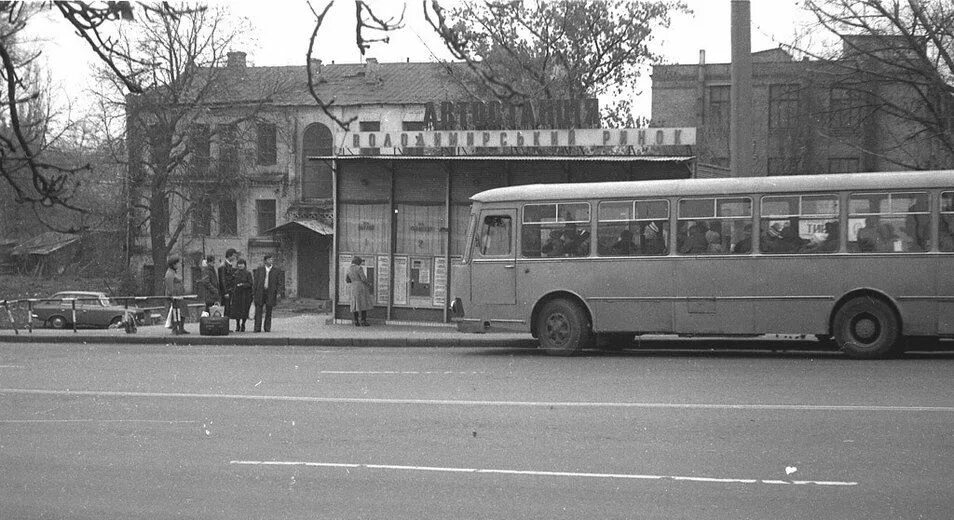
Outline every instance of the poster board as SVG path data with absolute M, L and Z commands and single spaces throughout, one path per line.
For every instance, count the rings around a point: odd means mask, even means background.
M 354 255 L 351 253 L 340 253 L 338 259 L 338 297 L 339 304 L 351 304 L 351 296 L 350 285 L 346 281 L 347 273 Z
M 436 307 L 445 307 L 446 301 L 448 266 L 446 257 L 440 256 L 433 259 L 434 268 L 433 285 L 433 292 L 432 305 Z
M 394 256 L 394 288 L 393 303 L 399 305 L 407 305 L 408 301 L 408 276 L 409 258 L 406 256 Z
M 376 258 L 376 278 L 375 282 L 376 288 L 376 303 L 379 305 L 388 305 L 390 298 L 390 260 L 388 255 L 378 255 Z

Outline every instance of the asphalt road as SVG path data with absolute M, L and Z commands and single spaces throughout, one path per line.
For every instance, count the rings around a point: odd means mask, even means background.
M 850 361 L 835 354 L 748 352 L 650 352 L 596 353 L 578 358 L 551 358 L 532 351 L 496 349 L 388 349 L 0 344 L 0 519 L 41 518 L 395 518 L 402 519 L 501 518 L 912 519 L 951 519 L 954 495 L 954 355 L 944 353 L 873 362 Z

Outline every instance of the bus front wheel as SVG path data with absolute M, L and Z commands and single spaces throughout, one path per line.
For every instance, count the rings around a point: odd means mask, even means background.
M 592 339 L 592 332 L 586 315 L 579 305 L 564 299 L 558 299 L 546 303 L 538 316 L 537 331 L 541 346 L 547 354 L 564 356 L 577 355 Z
M 861 359 L 870 359 L 886 357 L 893 352 L 900 339 L 900 327 L 898 318 L 892 308 L 881 299 L 870 297 L 860 297 L 848 301 L 836 313 L 833 324 L 833 334 L 839 348 L 852 358 Z

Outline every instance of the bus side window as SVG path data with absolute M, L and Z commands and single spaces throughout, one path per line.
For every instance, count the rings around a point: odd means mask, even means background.
M 510 254 L 511 250 L 512 236 L 512 224 L 511 217 L 506 215 L 489 215 L 484 217 L 480 232 L 475 238 L 475 249 L 483 256 L 501 256 Z
M 940 251 L 946 252 L 950 252 L 954 251 L 954 192 L 943 192 L 941 195 L 941 203 L 938 236 L 938 246 Z

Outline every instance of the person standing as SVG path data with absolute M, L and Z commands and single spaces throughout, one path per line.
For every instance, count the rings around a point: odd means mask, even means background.
M 231 303 L 231 297 L 235 284 L 235 277 L 234 275 L 238 258 L 238 252 L 233 248 L 226 249 L 226 255 L 225 262 L 218 268 L 219 290 L 220 296 L 225 309 L 225 315 L 228 316 Z
M 277 302 L 278 296 L 284 293 L 284 275 L 281 269 L 274 267 L 272 261 L 273 255 L 267 253 L 263 258 L 263 264 L 255 269 L 253 279 L 253 301 L 255 305 L 254 322 L 254 332 L 260 332 L 263 328 L 263 317 L 264 319 L 264 332 L 270 332 L 272 311 Z
M 201 276 L 197 287 L 200 299 L 205 303 L 205 310 L 208 312 L 213 304 L 220 302 L 220 298 L 218 277 L 214 263 L 215 259 L 214 255 L 208 255 L 203 261 L 201 269 Z
M 369 326 L 367 319 L 367 311 L 373 308 L 374 301 L 371 282 L 368 279 L 362 267 L 363 259 L 358 256 L 352 258 L 352 262 L 348 269 L 346 281 L 350 284 L 350 288 L 351 302 L 350 306 L 354 321 L 354 326 Z
M 180 297 L 184 295 L 184 289 L 183 280 L 179 272 L 180 259 L 177 257 L 173 257 L 168 260 L 168 268 L 165 274 L 164 282 L 165 286 L 165 296 L 170 298 L 170 303 L 171 327 L 173 335 L 188 334 L 184 327 L 184 320 L 182 314 L 182 309 L 184 306 L 184 302 Z
M 245 332 L 246 322 L 247 321 L 252 301 L 253 281 L 251 272 L 247 268 L 247 262 L 243 259 L 239 259 L 236 266 L 237 268 L 234 273 L 235 285 L 232 298 L 232 303 L 229 309 L 228 317 L 236 320 L 236 332 Z

